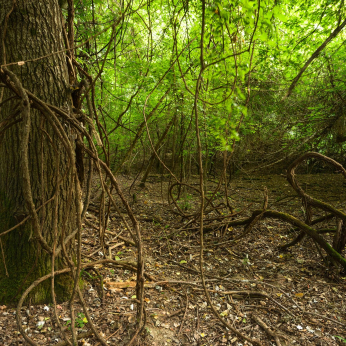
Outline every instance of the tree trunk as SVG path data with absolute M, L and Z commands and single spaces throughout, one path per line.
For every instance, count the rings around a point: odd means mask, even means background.
M 157 153 L 158 153 L 159 150 L 162 143 L 165 139 L 176 117 L 176 115 L 174 115 L 172 119 L 168 124 L 166 127 L 165 131 L 159 139 L 154 148 Z M 142 187 L 144 187 L 147 179 L 151 170 L 151 168 L 153 164 L 156 157 L 155 153 L 153 152 L 150 158 L 145 172 L 142 178 L 140 185 Z
M 57 0 L 37 0 L 33 1 L 19 0 L 0 0 L 0 57 L 1 64 L 25 61 L 23 65 L 8 65 L 7 69 L 16 74 L 25 89 L 29 91 L 45 102 L 58 107 L 62 107 L 71 114 L 71 98 L 68 72 L 65 52 L 50 54 L 64 49 L 61 11 Z M 76 194 L 73 175 L 70 170 L 70 160 L 56 133 L 39 111 L 30 108 L 31 128 L 28 147 L 27 146 L 32 198 L 37 211 L 40 231 L 48 246 L 52 248 L 55 238 L 59 241 L 76 229 Z M 52 255 L 43 249 L 35 234 L 34 223 L 31 218 L 24 224 L 0 238 L 0 303 L 15 303 L 20 297 L 22 292 L 36 279 L 51 271 Z M 0 234 L 27 218 L 29 211 L 24 196 L 21 150 L 23 123 L 20 113 L 16 118 L 21 120 L 6 130 L 0 138 Z M 51 301 L 50 281 L 38 286 L 29 297 L 32 304 Z M 71 289 L 71 279 L 67 276 L 55 278 L 55 290 L 58 300 L 67 299 Z M 13 98 L 4 103 L 0 111 L 0 131 L 2 121 L 12 115 L 21 99 Z M 15 94 L 8 89 L 3 89 L 2 95 L 0 89 L 0 103 Z M 74 143 L 73 135 L 68 124 L 62 124 L 71 143 Z M 59 269 L 65 264 L 60 254 L 55 260 L 55 268 Z M 72 256 L 73 243 L 67 246 L 67 252 Z M 45 203 L 54 196 L 54 200 Z M 4 45 L 1 41 L 4 36 Z

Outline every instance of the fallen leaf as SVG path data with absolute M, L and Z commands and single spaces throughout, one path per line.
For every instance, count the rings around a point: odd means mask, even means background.
M 135 281 L 121 282 L 117 282 L 107 281 L 109 282 L 105 282 L 105 286 L 110 289 L 111 289 L 122 288 L 120 289 L 134 287 L 136 286 L 136 282 Z M 145 287 L 154 288 L 156 284 L 152 283 L 144 283 L 144 285 Z
M 135 315 L 130 315 L 128 318 L 129 323 L 133 324 L 134 323 L 136 322 L 136 319 Z

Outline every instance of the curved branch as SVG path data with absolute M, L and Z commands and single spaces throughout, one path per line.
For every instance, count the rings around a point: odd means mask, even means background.
M 290 96 L 293 90 L 301 77 L 307 68 L 312 62 L 314 59 L 318 57 L 321 52 L 326 46 L 326 45 L 332 41 L 345 26 L 346 24 L 346 18 L 329 36 L 317 49 L 311 56 L 303 66 L 298 74 L 293 80 L 283 100 L 284 100 Z
M 288 168 L 287 173 L 287 179 L 293 188 L 306 202 L 308 204 L 314 207 L 319 208 L 330 213 L 343 220 L 346 221 L 346 214 L 343 212 L 333 207 L 329 204 L 321 201 L 305 193 L 303 189 L 299 185 L 295 177 L 295 171 L 298 166 L 305 160 L 309 158 L 316 158 L 327 162 L 337 168 L 343 175 L 346 180 L 346 171 L 344 167 L 340 164 L 334 160 L 328 157 L 318 153 L 314 152 L 307 152 L 294 161 Z
M 342 266 L 342 267 L 346 269 L 346 259 L 343 257 L 336 251 L 333 248 L 315 229 L 298 219 L 291 215 L 284 213 L 272 210 L 268 210 L 264 211 L 262 210 L 257 210 L 253 212 L 253 216 L 260 215 L 262 214 L 262 218 L 274 218 L 282 220 L 287 222 L 299 228 L 312 238 L 315 242 L 321 246 L 326 252 L 326 253 Z

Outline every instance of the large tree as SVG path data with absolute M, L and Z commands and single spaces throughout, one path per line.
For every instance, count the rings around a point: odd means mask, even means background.
M 69 76 L 63 32 L 63 20 L 58 0 L 0 0 L 0 56 L 1 66 L 0 75 L 2 83 L 0 91 L 0 230 L 1 237 L 0 284 L 0 301 L 4 303 L 17 301 L 24 289 L 37 278 L 50 272 L 54 260 L 54 268 L 58 269 L 66 265 L 65 259 L 76 260 L 72 253 L 74 237 L 66 240 L 78 227 L 79 196 L 75 165 L 74 147 L 75 136 L 68 123 L 58 116 L 49 105 L 65 110 L 66 115 L 72 116 L 72 105 Z M 49 281 L 38 286 L 30 295 L 32 304 L 51 300 L 52 294 Z M 66 299 L 71 287 L 71 281 L 68 277 L 58 276 L 55 281 L 55 294 L 61 299 Z M 3 235 L 3 233 L 22 222 L 20 226 Z M 65 238 L 65 246 L 61 245 Z

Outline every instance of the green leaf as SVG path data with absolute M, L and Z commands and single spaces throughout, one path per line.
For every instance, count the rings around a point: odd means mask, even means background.
M 346 343 L 346 339 L 343 338 L 339 336 L 334 336 L 339 339 L 345 343 Z
M 279 12 L 280 13 L 275 14 L 277 15 L 275 16 L 283 22 L 287 22 L 288 19 L 287 18 L 285 15 Z

